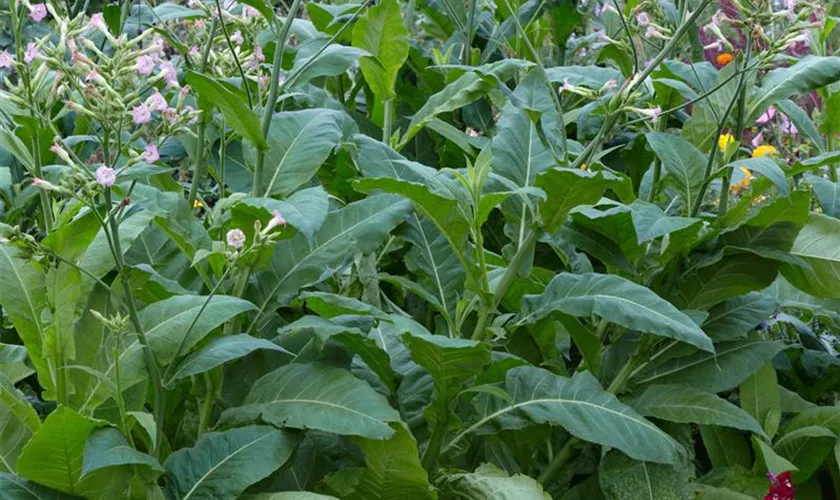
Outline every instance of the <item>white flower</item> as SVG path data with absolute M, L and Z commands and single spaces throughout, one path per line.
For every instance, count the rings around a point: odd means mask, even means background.
M 232 247 L 239 249 L 243 247 L 246 241 L 246 237 L 244 233 L 240 229 L 236 228 L 231 230 L 227 232 L 226 237 L 227 244 Z

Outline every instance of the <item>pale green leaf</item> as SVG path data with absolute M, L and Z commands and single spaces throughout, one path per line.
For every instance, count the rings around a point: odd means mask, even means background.
M 451 473 L 442 477 L 437 481 L 440 489 L 456 498 L 471 500 L 545 500 L 551 498 L 538 482 L 532 478 L 522 474 L 511 475 L 491 464 L 481 464 L 473 473 Z
M 94 430 L 90 433 L 84 446 L 82 476 L 101 469 L 124 465 L 136 465 L 147 466 L 155 471 L 164 472 L 163 468 L 156 459 L 131 447 L 126 439 L 120 431 L 111 427 Z
M 611 451 L 600 461 L 598 477 L 603 493 L 608 500 L 694 500 L 695 496 L 692 486 L 689 481 L 692 475 L 690 470 L 685 467 L 677 467 L 634 460 L 619 451 Z

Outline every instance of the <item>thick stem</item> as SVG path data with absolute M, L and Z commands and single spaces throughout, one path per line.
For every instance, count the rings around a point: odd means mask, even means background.
M 574 447 L 582 441 L 578 438 L 571 435 L 560 450 L 554 457 L 538 477 L 538 482 L 543 484 L 551 478 L 562 469 L 562 468 L 574 454 Z
M 494 296 L 495 305 L 498 306 L 510 285 L 511 285 L 521 269 L 527 255 L 529 255 L 531 249 L 536 242 L 538 235 L 540 234 L 538 230 L 530 230 L 507 267 L 505 271 L 493 292 Z
M 736 144 L 740 146 L 742 139 L 745 118 L 746 88 L 744 84 L 746 71 L 744 71 L 741 76 L 737 92 L 738 100 L 738 110 L 737 119 L 734 137 Z M 729 192 L 732 176 L 732 172 L 726 172 L 722 181 L 719 202 L 718 217 L 724 217 L 728 209 Z M 744 61 L 743 60 L 742 70 L 746 69 L 750 59 L 752 44 L 752 37 L 747 37 L 747 42 Z M 722 121 L 726 122 L 726 116 Z M 719 135 L 722 129 L 720 126 Z
M 470 10 L 467 22 L 465 37 L 462 53 L 462 64 L 466 66 L 471 64 L 471 53 L 474 27 L 474 23 L 477 7 L 479 0 L 469 0 L 470 4 Z
M 828 152 L 834 151 L 834 134 L 830 133 L 826 135 L 826 148 Z M 838 177 L 836 167 L 836 165 L 832 164 L 828 166 L 829 175 L 832 182 L 838 182 Z
M 427 447 L 421 460 L 422 466 L 428 471 L 432 471 L 440 454 L 443 441 L 445 437 L 448 423 L 448 409 L 444 409 L 439 416 L 440 420 L 435 425 Z
M 278 31 L 275 47 L 268 98 L 263 113 L 261 128 L 263 137 L 267 138 L 271 125 L 271 121 L 278 98 L 279 88 L 279 79 L 282 62 L 282 56 L 285 49 L 285 45 L 293 22 L 301 6 L 301 0 L 294 0 L 281 30 Z M 265 155 L 265 151 L 258 150 L 257 153 L 254 175 L 254 181 L 252 189 L 252 196 L 259 196 L 262 190 L 263 174 Z
M 661 175 L 661 167 L 662 169 L 661 159 L 657 156 L 655 159 L 652 179 L 648 196 L 648 202 L 653 202 L 656 196 L 657 188 Z M 657 123 L 655 129 L 658 132 L 664 132 L 666 128 L 667 118 L 662 117 Z
M 203 375 L 203 379 L 205 387 L 205 394 L 200 415 L 197 433 L 197 438 L 204 434 L 204 433 L 208 427 L 210 418 L 212 414 L 213 404 L 215 394 L 213 390 L 213 382 L 209 372 L 205 372 Z

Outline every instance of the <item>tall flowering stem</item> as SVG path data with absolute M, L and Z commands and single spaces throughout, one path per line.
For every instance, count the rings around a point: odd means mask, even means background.
M 211 118 L 209 114 L 206 116 L 202 116 L 200 123 L 198 124 L 196 145 L 195 152 L 195 163 L 193 177 L 188 198 L 188 202 L 189 206 L 193 206 L 197 197 L 198 186 L 201 182 L 206 170 L 204 163 L 204 150 L 205 134 L 207 123 Z M 199 72 L 203 73 L 205 70 L 216 27 L 216 20 L 214 19 L 210 29 L 209 36 L 203 51 L 200 65 Z
M 736 143 L 740 145 L 742 141 L 743 130 L 745 125 L 746 86 L 743 84 L 746 73 L 746 68 L 750 58 L 752 45 L 752 35 L 747 38 L 745 57 L 742 66 L 742 78 L 737 96 L 738 100 L 738 112 L 734 136 Z M 726 214 L 728 207 L 729 192 L 732 174 L 728 171 L 722 180 L 719 202 L 718 213 L 718 217 L 722 217 Z
M 278 98 L 280 72 L 282 64 L 282 57 L 292 24 L 302 4 L 301 0 L 294 0 L 282 28 L 278 33 L 271 71 L 271 77 L 268 98 L 263 112 L 262 123 L 262 135 L 267 138 L 271 125 L 271 121 Z M 258 150 L 257 154 L 252 191 L 253 196 L 261 195 L 265 155 L 264 151 Z

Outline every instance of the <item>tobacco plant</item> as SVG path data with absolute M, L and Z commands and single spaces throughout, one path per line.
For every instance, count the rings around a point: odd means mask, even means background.
M 606 0 L 394 0 L 337 2 L 192 0 L 186 3 L 7 0 L 0 7 L 0 496 L 4 499 L 514 499 L 828 499 L 840 496 L 840 366 L 834 338 L 840 323 L 840 214 L 835 138 L 840 131 L 840 60 L 837 56 L 835 4 L 809 0 Z

